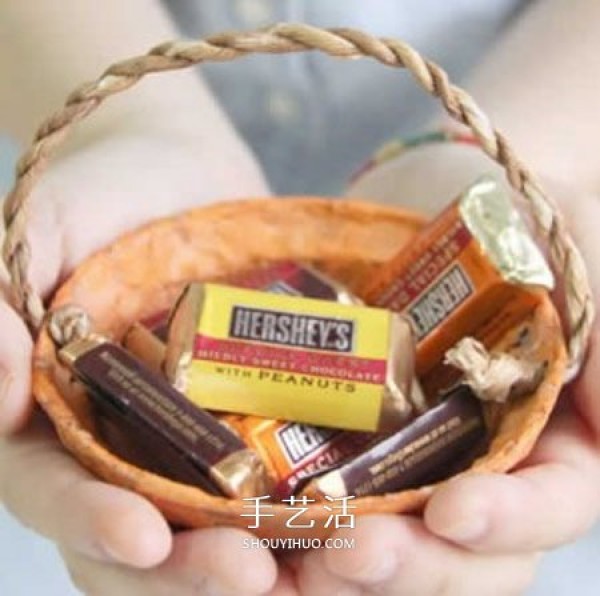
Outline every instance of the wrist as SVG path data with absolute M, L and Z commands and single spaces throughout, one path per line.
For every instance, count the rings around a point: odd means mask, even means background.
M 479 176 L 486 173 L 494 174 L 500 182 L 504 180 L 502 169 L 481 151 L 474 142 L 456 142 L 450 137 L 447 142 L 431 142 L 419 143 L 401 152 L 396 156 L 372 167 L 353 181 L 346 193 L 349 196 L 410 208 L 432 215 L 439 211 L 450 199 L 461 192 Z

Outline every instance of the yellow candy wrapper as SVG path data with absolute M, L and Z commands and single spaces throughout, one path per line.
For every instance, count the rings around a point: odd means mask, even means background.
M 341 304 L 302 297 L 279 295 L 212 284 L 193 283 L 188 286 L 175 306 L 169 325 L 165 370 L 170 381 L 194 402 L 205 408 L 354 430 L 377 431 L 394 431 L 424 409 L 419 397 L 415 402 L 411 394 L 414 363 L 414 341 L 411 326 L 403 317 L 383 309 Z

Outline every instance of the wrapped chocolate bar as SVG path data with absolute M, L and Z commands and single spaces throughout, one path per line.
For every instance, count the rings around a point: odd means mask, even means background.
M 359 304 L 363 302 L 352 294 L 345 286 L 308 264 L 291 261 L 280 261 L 244 271 L 236 275 L 227 277 L 220 281 L 223 285 L 252 289 L 260 289 L 267 292 L 308 297 L 334 301 L 343 304 Z M 164 343 L 167 339 L 169 311 L 165 310 L 132 325 L 123 338 L 123 345 L 132 353 L 140 355 L 145 362 L 155 369 L 160 369 L 164 358 Z
M 327 301 L 273 294 L 210 284 L 190 284 L 174 308 L 170 323 L 165 368 L 168 379 L 193 401 L 205 408 L 289 420 L 322 426 L 371 431 L 396 430 L 423 408 L 422 403 L 415 403 L 411 393 L 414 359 L 414 344 L 411 326 L 405 319 L 386 310 L 332 303 Z
M 360 293 L 368 304 L 385 307 L 406 314 L 413 323 L 418 338 L 417 353 L 417 375 L 424 376 L 441 362 L 446 351 L 464 336 L 475 335 L 489 346 L 532 311 L 541 302 L 533 289 L 553 289 L 553 276 L 540 250 L 530 236 L 518 212 L 505 191 L 492 178 L 486 177 L 475 183 L 422 231 L 410 244 L 376 272 Z
M 227 415 L 220 419 L 237 432 L 251 448 L 259 454 L 267 470 L 276 481 L 273 496 L 280 500 L 288 498 L 294 493 L 299 482 L 317 473 L 331 469 L 346 459 L 357 455 L 375 442 L 381 440 L 381 435 L 376 433 L 354 432 L 281 421 L 253 416 L 243 416 Z
M 85 386 L 99 411 L 124 432 L 146 453 L 147 459 L 155 458 L 161 468 L 171 469 L 178 478 L 184 476 L 188 481 L 210 490 L 212 485 L 231 497 L 251 497 L 269 490 L 267 475 L 259 458 L 235 435 L 208 413 L 193 405 L 161 376 L 152 371 L 121 347 L 96 334 L 68 344 L 60 350 L 59 357 Z
M 275 481 L 274 498 L 281 500 L 291 496 L 300 480 L 319 471 L 326 471 L 350 456 L 355 456 L 380 437 L 376 434 L 338 430 L 253 416 L 223 415 L 218 418 L 236 431 L 245 442 L 259 454 L 268 472 Z M 257 288 L 269 292 L 291 295 L 300 295 L 348 304 L 360 304 L 359 300 L 342 285 L 310 266 L 292 261 L 282 261 L 245 271 L 238 275 L 226 278 L 225 283 L 236 287 Z M 159 316 L 131 326 L 123 339 L 123 345 L 155 370 L 161 370 L 165 352 L 165 344 L 161 341 L 162 325 L 166 323 L 167 316 Z M 418 384 L 412 391 L 419 391 Z
M 223 280 L 222 284 L 251 289 L 261 289 L 268 292 L 309 297 L 333 301 L 343 304 L 361 304 L 360 300 L 350 292 L 345 286 L 308 264 L 291 261 L 281 261 L 241 273 Z
M 300 494 L 316 499 L 327 497 L 362 496 L 388 493 L 411 488 L 446 477 L 455 470 L 456 462 L 473 456 L 486 437 L 486 430 L 480 402 L 465 385 L 456 388 L 442 399 L 440 404 L 419 417 L 403 429 L 372 447 L 359 456 L 336 469 L 309 481 Z

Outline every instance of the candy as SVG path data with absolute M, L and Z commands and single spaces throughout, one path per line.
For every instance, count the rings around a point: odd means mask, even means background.
M 443 380 L 447 384 L 457 379 L 439 368 L 445 352 L 464 336 L 475 336 L 489 347 L 531 312 L 540 303 L 540 297 L 533 289 L 553 289 L 553 276 L 540 250 L 534 242 L 509 197 L 492 178 L 486 177 L 475 183 L 391 260 L 376 270 L 359 294 L 369 304 L 389 308 L 410 318 L 418 338 L 416 362 L 416 374 L 423 380 L 428 394 L 438 389 Z
M 225 415 L 221 420 L 239 433 L 245 442 L 259 454 L 270 474 L 277 479 L 274 490 L 274 495 L 278 500 L 289 498 L 294 492 L 299 482 L 306 478 L 334 467 L 349 457 L 355 456 L 382 437 L 374 433 L 344 431 L 330 428 L 319 427 L 252 416 Z
M 361 304 L 360 300 L 352 294 L 341 284 L 308 264 L 291 261 L 281 261 L 248 271 L 226 278 L 222 283 L 233 286 L 251 289 L 261 289 L 268 292 L 309 297 L 332 301 L 343 304 Z
M 260 460 L 238 437 L 208 413 L 193 405 L 160 375 L 150 369 L 122 348 L 97 335 L 74 341 L 61 349 L 59 359 L 70 368 L 87 389 L 97 408 L 111 423 L 130 438 L 133 443 L 146 453 L 147 459 L 154 459 L 165 475 L 176 474 L 177 478 L 209 488 L 213 485 L 230 497 L 249 497 L 270 492 L 268 477 Z
M 396 430 L 423 407 L 411 399 L 414 346 L 411 327 L 402 317 L 381 309 L 338 304 L 320 300 L 271 294 L 210 284 L 191 284 L 182 295 L 171 317 L 165 367 L 168 378 L 194 402 L 205 408 L 356 430 Z
M 162 366 L 164 361 L 166 350 L 166 346 L 160 335 L 147 326 L 145 322 L 140 323 L 136 321 L 127 331 L 122 339 L 123 347 L 145 363 L 145 365 L 157 372 L 162 372 Z
M 224 278 L 220 283 L 237 287 L 252 289 L 261 289 L 267 292 L 291 295 L 296 295 L 334 301 L 343 304 L 361 304 L 360 300 L 348 291 L 344 286 L 308 264 L 291 261 L 281 261 L 255 268 Z M 144 361 L 157 371 L 161 368 L 164 357 L 164 343 L 167 339 L 169 311 L 165 310 L 132 325 L 123 338 L 122 343 L 130 351 L 141 356 Z
M 465 455 L 471 455 L 487 436 L 480 402 L 466 386 L 460 386 L 447 395 L 439 405 L 425 413 L 401 430 L 375 445 L 359 456 L 336 469 L 309 481 L 300 493 L 315 500 L 326 497 L 361 496 L 387 493 L 411 488 L 446 477 L 455 467 L 457 461 L 465 461 Z

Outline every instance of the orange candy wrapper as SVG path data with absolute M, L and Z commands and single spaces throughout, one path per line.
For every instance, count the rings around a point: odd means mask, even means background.
M 423 381 L 425 392 L 430 396 L 457 380 L 457 375 L 441 364 L 447 350 L 464 336 L 474 336 L 489 347 L 532 312 L 540 302 L 539 290 L 551 290 L 554 286 L 553 276 L 540 250 L 534 242 L 510 198 L 492 178 L 484 177 L 471 186 L 439 216 L 423 229 L 413 241 L 390 261 L 378 268 L 359 294 L 367 304 L 387 308 L 405 314 L 411 321 L 418 339 L 416 363 L 416 375 Z

